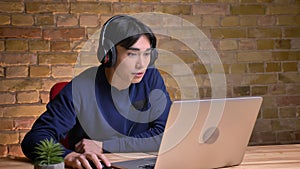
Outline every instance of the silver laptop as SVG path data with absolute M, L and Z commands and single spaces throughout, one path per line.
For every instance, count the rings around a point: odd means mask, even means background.
M 177 169 L 182 168 L 186 169 L 217 168 L 238 165 L 242 162 L 246 148 L 248 144 L 262 101 L 262 97 L 243 97 L 239 98 L 210 99 L 206 100 L 195 100 L 173 101 L 160 147 L 157 157 L 153 158 L 139 159 L 113 163 L 112 166 L 118 168 L 138 169 L 145 168 L 166 169 L 170 168 Z

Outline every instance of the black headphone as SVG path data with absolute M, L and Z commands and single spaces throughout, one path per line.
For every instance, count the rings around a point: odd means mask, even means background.
M 111 22 L 120 18 L 124 18 L 124 17 L 135 21 L 138 22 L 137 19 L 134 18 L 127 15 L 116 15 L 104 23 L 106 24 L 104 24 L 100 34 L 99 44 L 97 54 L 98 59 L 104 67 L 111 67 L 114 65 L 115 65 L 117 58 L 117 51 L 114 44 L 111 39 L 105 38 L 107 28 Z M 154 63 L 158 56 L 158 52 L 156 48 L 156 37 L 153 43 L 152 41 L 151 48 L 152 48 L 151 53 L 151 57 L 150 62 L 148 66 L 149 67 L 154 65 Z M 149 33 L 153 34 L 149 27 L 149 30 L 148 30 L 144 32 Z

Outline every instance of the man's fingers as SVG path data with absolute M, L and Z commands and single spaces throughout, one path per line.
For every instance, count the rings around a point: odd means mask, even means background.
M 71 164 L 72 168 L 79 169 L 84 169 L 82 165 L 81 164 L 80 160 L 76 159 L 75 158 L 75 162 L 73 164 L 72 166 Z
M 100 154 L 99 156 L 98 154 L 98 158 L 103 162 L 105 166 L 110 167 L 111 165 L 110 161 L 109 160 L 104 154 Z
M 101 164 L 100 160 L 96 154 L 85 153 L 86 157 L 89 161 L 90 165 L 93 165 L 97 168 L 102 168 L 102 164 Z
M 86 169 L 92 169 L 92 168 L 89 162 L 87 157 L 84 155 L 80 155 L 79 158 L 78 158 L 81 164 L 81 166 L 85 168 Z
M 81 153 L 83 153 L 83 145 L 81 140 L 80 143 L 79 141 L 76 145 L 75 143 L 75 151 Z

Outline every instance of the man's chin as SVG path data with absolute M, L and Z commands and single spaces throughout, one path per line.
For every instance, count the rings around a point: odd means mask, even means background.
M 131 82 L 133 84 L 140 83 L 141 82 L 143 77 L 139 77 L 141 78 L 133 78 Z

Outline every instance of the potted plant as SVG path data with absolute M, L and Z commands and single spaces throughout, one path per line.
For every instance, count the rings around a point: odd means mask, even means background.
M 36 151 L 35 153 L 38 155 L 36 159 L 35 160 L 34 169 L 64 169 L 64 160 L 62 156 L 64 152 L 63 147 L 60 145 L 62 144 L 56 143 L 52 137 L 49 141 L 49 139 L 41 140 L 39 144 L 35 147 Z

